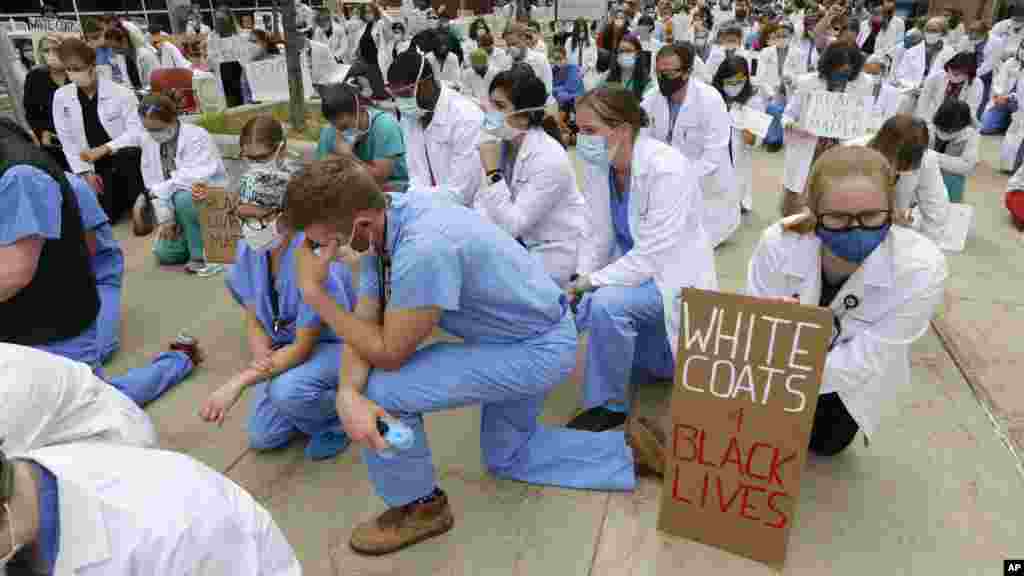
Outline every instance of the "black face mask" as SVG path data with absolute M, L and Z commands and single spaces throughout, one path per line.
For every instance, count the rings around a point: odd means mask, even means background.
M 686 82 L 686 79 L 682 77 L 670 79 L 660 75 L 657 78 L 659 90 L 664 97 L 670 98 L 684 86 Z
M 487 67 L 479 68 L 481 67 L 473 67 L 474 71 L 481 77 L 482 77 L 486 76 L 488 69 Z

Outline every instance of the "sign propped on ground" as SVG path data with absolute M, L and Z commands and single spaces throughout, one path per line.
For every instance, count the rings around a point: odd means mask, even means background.
M 784 565 L 789 532 L 794 520 L 803 470 L 832 327 L 832 314 L 828 309 L 694 289 L 684 289 L 675 381 L 671 404 L 671 427 L 668 431 L 667 464 L 657 527 L 664 532 L 702 542 L 777 567 Z

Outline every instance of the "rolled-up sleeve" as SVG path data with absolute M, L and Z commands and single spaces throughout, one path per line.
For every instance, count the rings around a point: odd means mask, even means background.
M 39 236 L 45 239 L 58 239 L 61 235 L 61 212 L 62 198 L 58 182 L 41 170 L 30 166 L 20 165 L 8 169 L 0 179 L 0 206 L 2 210 L 0 217 L 0 246 L 10 246 L 22 239 L 34 236 Z

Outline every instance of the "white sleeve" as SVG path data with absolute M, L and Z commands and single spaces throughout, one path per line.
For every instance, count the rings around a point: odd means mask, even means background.
M 753 297 L 770 298 L 792 297 L 786 292 L 787 284 L 782 269 L 783 257 L 771 244 L 771 237 L 781 233 L 779 229 L 782 224 L 775 224 L 763 232 L 759 242 L 755 248 L 748 265 L 747 276 L 746 294 Z
M 478 194 L 478 201 L 492 221 L 512 236 L 518 238 L 527 234 L 564 199 L 561 194 L 571 185 L 572 179 L 569 165 L 561 165 L 553 158 L 537 162 L 537 168 L 528 174 L 514 174 L 517 193 L 515 202 L 512 201 L 510 189 L 504 180 L 494 185 L 484 187 Z
M 947 172 L 966 176 L 971 174 L 975 170 L 979 157 L 979 136 L 977 132 L 972 132 L 968 137 L 964 151 L 962 156 L 952 156 L 940 153 L 936 153 L 936 155 L 940 169 Z

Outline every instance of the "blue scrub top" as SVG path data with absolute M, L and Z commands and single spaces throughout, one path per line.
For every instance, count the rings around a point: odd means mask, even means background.
M 622 254 L 629 252 L 633 248 L 634 240 L 631 234 L 629 222 L 629 194 L 621 194 L 616 185 L 616 178 L 614 169 L 609 169 L 609 196 L 612 220 L 616 240 Z
M 119 244 L 114 238 L 108 217 L 101 207 L 97 197 L 90 185 L 83 179 L 71 173 L 65 173 L 78 202 L 80 212 L 84 230 L 94 232 L 96 237 L 96 253 L 90 260 L 97 282 L 101 284 L 110 279 L 120 279 L 123 273 L 123 253 Z
M 59 185 L 55 180 L 42 170 L 26 165 L 18 165 L 8 169 L 0 179 L 0 246 L 10 246 L 22 239 L 32 236 L 39 236 L 48 240 L 60 239 L 61 233 L 61 210 L 62 198 Z
M 502 343 L 519 342 L 548 332 L 560 322 L 567 309 L 567 301 L 540 260 L 531 255 L 512 237 L 475 211 L 422 191 L 411 191 L 407 194 L 390 194 L 391 205 L 387 212 L 387 245 L 391 263 L 391 295 L 386 307 L 393 310 L 437 307 L 442 310 L 440 328 L 471 343 Z M 379 257 L 367 255 L 361 262 L 360 295 L 379 299 Z
M 365 162 L 383 159 L 393 159 L 392 174 L 388 181 L 389 187 L 394 191 L 406 191 L 409 181 L 404 136 L 400 126 L 392 114 L 369 108 L 370 129 L 367 135 L 356 143 L 353 151 L 357 158 Z M 336 149 L 337 130 L 332 126 L 325 126 L 321 131 L 317 152 L 317 158 L 322 160 Z
M 298 233 L 292 239 L 282 258 L 279 272 L 273 280 L 278 297 L 279 330 L 274 331 L 274 316 L 269 285 L 270 251 L 253 251 L 242 239 L 238 242 L 235 264 L 229 268 L 226 280 L 229 290 L 239 304 L 255 312 L 257 317 L 276 347 L 284 346 L 295 342 L 296 329 L 321 327 L 320 342 L 336 342 L 341 340 L 303 300 L 297 281 L 294 251 L 305 239 L 304 234 Z M 327 291 L 337 302 L 348 310 L 353 310 L 355 300 L 353 283 L 349 269 L 341 264 L 332 264 L 326 286 Z

